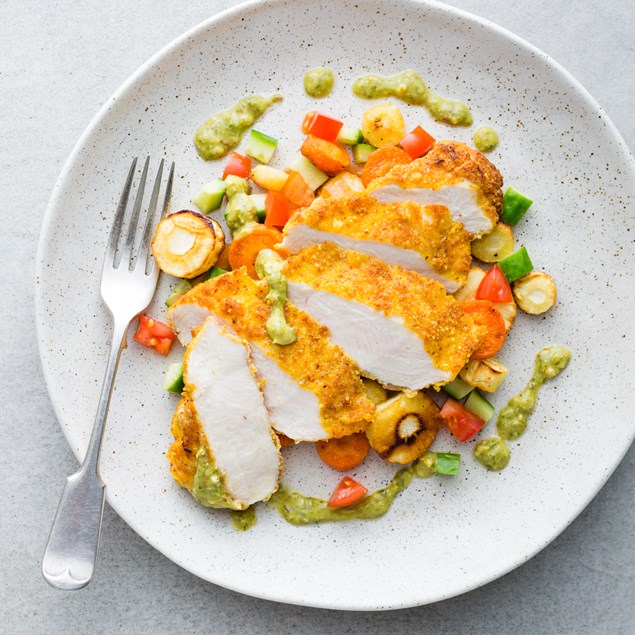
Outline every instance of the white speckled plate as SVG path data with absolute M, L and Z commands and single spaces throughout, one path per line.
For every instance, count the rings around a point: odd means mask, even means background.
M 376 521 L 294 528 L 263 505 L 257 526 L 247 533 L 232 531 L 226 513 L 201 508 L 172 481 L 164 455 L 171 440 L 169 425 L 176 399 L 161 390 L 166 360 L 131 342 L 122 359 L 102 454 L 102 471 L 111 505 L 140 535 L 181 566 L 209 581 L 255 596 L 291 603 L 346 609 L 388 609 L 422 604 L 459 594 L 498 577 L 530 558 L 558 535 L 584 508 L 615 468 L 634 438 L 635 426 L 632 415 L 633 294 L 635 166 L 622 140 L 600 108 L 576 81 L 543 53 L 494 25 L 449 7 L 410 0 L 341 2 L 284 0 L 247 4 L 208 20 L 166 47 L 125 83 L 93 120 L 69 158 L 53 194 L 43 230 L 38 259 L 37 316 L 41 356 L 49 391 L 65 435 L 78 458 L 87 446 L 106 359 L 110 323 L 98 291 L 101 260 L 115 204 L 132 156 L 148 154 L 177 161 L 174 209 L 186 207 L 197 187 L 222 171 L 220 165 L 200 161 L 192 145 L 193 132 L 204 119 L 250 92 L 283 92 L 286 102 L 267 113 L 257 127 L 281 139 L 275 165 L 284 166 L 301 142 L 300 123 L 305 112 L 318 107 L 355 124 L 369 104 L 353 97 L 349 85 L 358 74 L 416 68 L 436 92 L 468 101 L 477 124 L 491 123 L 501 135 L 500 148 L 490 156 L 510 183 L 536 200 L 530 212 L 516 230 L 517 243 L 526 245 L 537 268 L 551 272 L 558 285 L 558 305 L 544 317 L 521 316 L 500 356 L 512 372 L 494 400 L 498 407 L 525 384 L 537 349 L 552 343 L 566 344 L 574 353 L 570 367 L 544 390 L 526 436 L 512 446 L 512 464 L 501 474 L 488 473 L 472 460 L 472 442 L 462 446 L 461 476 L 416 480 L 385 517 Z M 287 449 L 287 483 L 307 493 L 327 497 L 340 475 L 317 462 L 310 446 Z M 317 104 L 302 93 L 303 72 L 317 65 L 329 65 L 338 76 L 333 94 Z M 409 129 L 421 124 L 436 137 L 470 141 L 472 130 L 437 125 L 422 108 L 403 107 Z M 372 489 L 386 482 L 394 470 L 371 459 L 354 474 Z M 151 313 L 161 316 L 170 281 L 163 278 Z M 435 449 L 457 449 L 447 433 L 437 439 Z

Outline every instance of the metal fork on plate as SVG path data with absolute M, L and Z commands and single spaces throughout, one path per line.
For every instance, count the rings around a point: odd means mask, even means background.
M 150 304 L 156 288 L 159 272 L 151 253 L 151 241 L 163 175 L 164 161 L 160 163 L 146 215 L 139 247 L 135 248 L 149 163 L 149 156 L 144 164 L 131 214 L 127 215 L 128 201 L 137 164 L 136 157 L 132 162 L 118 206 L 106 251 L 101 280 L 101 295 L 113 318 L 113 331 L 109 356 L 93 429 L 87 453 L 79 470 L 67 479 L 50 533 L 42 564 L 43 575 L 47 582 L 56 588 L 71 590 L 82 588 L 90 581 L 95 567 L 105 498 L 105 486 L 99 475 L 99 454 L 114 381 L 127 330 L 133 318 Z M 174 173 L 172 162 L 163 199 L 162 216 L 166 214 L 170 202 Z M 123 246 L 119 245 L 126 219 L 128 228 Z

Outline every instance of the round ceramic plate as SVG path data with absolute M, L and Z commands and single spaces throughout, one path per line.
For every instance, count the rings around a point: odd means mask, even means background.
M 78 458 L 85 453 L 104 371 L 111 325 L 98 291 L 102 257 L 118 196 L 132 156 L 166 157 L 178 166 L 172 209 L 190 208 L 190 198 L 204 182 L 222 173 L 221 162 L 209 164 L 198 158 L 191 140 L 200 122 L 249 93 L 281 92 L 286 100 L 263 116 L 257 127 L 280 140 L 273 165 L 284 167 L 301 145 L 300 124 L 305 112 L 318 108 L 357 126 L 368 104 L 350 93 L 353 79 L 364 72 L 393 73 L 414 67 L 436 92 L 468 102 L 476 124 L 491 124 L 502 140 L 491 157 L 509 184 L 536 200 L 516 232 L 517 245 L 526 245 L 536 268 L 549 272 L 558 284 L 558 305 L 543 317 L 520 316 L 499 357 L 512 371 L 493 400 L 497 408 L 522 387 L 531 373 L 535 353 L 546 344 L 564 344 L 573 351 L 573 361 L 557 380 L 545 386 L 525 437 L 512 445 L 511 465 L 500 474 L 486 472 L 472 458 L 473 441 L 460 446 L 442 431 L 433 449 L 462 452 L 460 476 L 416 480 L 383 518 L 373 521 L 297 527 L 285 523 L 272 509 L 259 505 L 257 526 L 245 534 L 232 530 L 227 513 L 201 507 L 171 479 L 165 454 L 170 442 L 170 417 L 178 399 L 162 390 L 163 369 L 182 354 L 177 345 L 167 360 L 131 342 L 122 358 L 100 461 L 110 504 L 139 534 L 172 560 L 206 580 L 255 596 L 297 604 L 346 609 L 389 609 L 429 603 L 461 593 L 494 579 L 529 559 L 558 535 L 595 495 L 627 450 L 635 434 L 631 404 L 634 312 L 632 291 L 634 163 L 617 131 L 594 101 L 572 77 L 540 51 L 498 27 L 447 6 L 409 1 L 360 0 L 356 3 L 284 0 L 247 4 L 208 20 L 166 47 L 125 83 L 94 119 L 70 156 L 53 194 L 44 225 L 38 259 L 37 317 L 41 357 L 50 394 L 63 431 Z M 285 482 L 305 493 L 327 498 L 341 476 L 320 463 L 308 443 L 285 451 Z M 436 137 L 470 142 L 473 130 L 436 124 L 423 108 L 403 106 L 408 129 L 420 124 Z M 332 95 L 318 103 L 304 95 L 302 81 L 306 69 L 320 65 L 331 67 L 338 78 Z M 372 489 L 387 483 L 395 469 L 371 458 L 352 474 Z M 171 281 L 163 276 L 150 313 L 161 317 Z

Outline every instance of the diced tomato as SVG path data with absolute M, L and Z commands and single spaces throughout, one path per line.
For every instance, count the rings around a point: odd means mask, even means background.
M 347 476 L 342 479 L 328 502 L 328 508 L 337 508 L 349 506 L 356 502 L 365 496 L 368 490 L 355 480 Z
M 291 212 L 288 201 L 282 192 L 268 191 L 265 200 L 266 217 L 265 218 L 265 225 L 281 228 L 285 225 L 289 218 Z
M 400 145 L 413 159 L 419 158 L 425 154 L 431 149 L 436 140 L 418 125 L 411 133 L 407 135 L 401 140 Z
M 476 300 L 487 300 L 497 303 L 503 303 L 512 302 L 513 298 L 510 285 L 500 266 L 496 263 L 489 271 L 482 280 L 476 292 Z
M 282 192 L 286 198 L 293 207 L 309 207 L 315 198 L 314 193 L 306 183 L 304 179 L 298 172 L 287 169 L 286 172 L 290 175 L 282 190 Z
M 304 135 L 308 134 L 308 131 L 309 125 L 316 114 L 316 111 L 310 111 L 305 115 L 301 128 L 301 129 Z
M 222 178 L 224 179 L 229 175 L 234 175 L 243 178 L 247 178 L 251 171 L 251 159 L 233 151 L 229 156 Z
M 329 141 L 335 141 L 339 132 L 343 126 L 343 123 L 335 119 L 316 111 L 307 125 L 307 134 Z
M 175 335 L 169 326 L 150 317 L 142 313 L 139 317 L 139 326 L 137 332 L 135 333 L 134 340 L 143 345 L 152 348 L 161 355 L 168 355 L 175 337 Z
M 485 423 L 481 418 L 470 412 L 459 402 L 449 397 L 439 413 L 442 419 L 444 424 L 458 441 L 464 442 L 468 440 L 481 430 Z

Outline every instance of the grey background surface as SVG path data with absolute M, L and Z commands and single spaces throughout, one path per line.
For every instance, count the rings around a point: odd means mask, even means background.
M 110 509 L 106 509 L 99 569 L 91 585 L 71 595 L 48 588 L 40 574 L 40 559 L 64 479 L 77 466 L 56 422 L 41 373 L 36 342 L 33 301 L 36 243 L 49 194 L 68 154 L 92 116 L 117 87 L 152 54 L 188 28 L 236 2 L 229 0 L 71 2 L 6 0 L 0 3 L 0 74 L 1 184 L 0 278 L 6 323 L 0 338 L 5 368 L 1 389 L 4 415 L 0 424 L 0 631 L 10 633 L 150 632 L 269 633 L 635 633 L 635 449 L 631 449 L 606 486 L 582 514 L 554 543 L 525 565 L 489 585 L 455 599 L 414 609 L 381 613 L 349 613 L 296 607 L 254 599 L 205 583 L 170 562 L 129 529 Z M 461 0 L 450 3 L 500 24 L 540 47 L 573 73 L 603 106 L 631 148 L 635 148 L 635 14 L 630 0 L 574 0 L 564 3 L 547 0 L 527 0 L 517 3 L 489 0 Z

